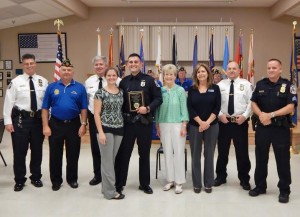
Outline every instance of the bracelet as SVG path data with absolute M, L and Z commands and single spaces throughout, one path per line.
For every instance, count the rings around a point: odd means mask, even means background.
M 87 126 L 88 125 L 87 122 L 81 122 L 81 125 Z

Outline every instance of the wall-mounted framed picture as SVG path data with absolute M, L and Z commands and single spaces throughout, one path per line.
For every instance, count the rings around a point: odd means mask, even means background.
M 3 72 L 0 72 L 0 80 L 3 80 Z
M 22 75 L 23 73 L 23 69 L 15 69 L 16 75 Z
M 4 70 L 4 61 L 2 60 L 0 60 L 0 70 Z
M 3 89 L 0 89 L 0 97 L 3 97 Z
M 3 88 L 3 80 L 0 80 L 0 88 Z
M 19 59 L 20 64 L 22 61 L 22 56 L 27 53 L 35 54 L 35 58 L 36 62 L 42 62 L 46 63 L 55 62 L 57 54 L 58 48 L 59 35 L 56 33 L 19 33 L 18 36 Z M 61 33 L 60 36 L 60 48 L 62 51 L 63 58 L 66 59 L 67 57 L 67 38 L 66 33 Z
M 12 70 L 13 66 L 12 65 L 12 60 L 4 60 L 4 65 L 6 70 Z
M 9 85 L 10 84 L 12 79 L 7 79 L 7 85 Z
M 8 78 L 12 78 L 12 74 L 11 71 L 7 71 L 6 74 L 7 79 Z

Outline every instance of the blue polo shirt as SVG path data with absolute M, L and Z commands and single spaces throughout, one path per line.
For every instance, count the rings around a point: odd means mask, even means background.
M 51 109 L 51 115 L 60 120 L 70 120 L 78 117 L 82 109 L 87 109 L 87 95 L 85 87 L 80 83 L 73 80 L 67 86 L 63 84 L 61 80 L 49 84 L 46 90 L 43 102 L 42 109 Z
M 186 92 L 187 90 L 188 92 L 189 87 L 192 86 L 193 81 L 191 79 L 185 78 L 184 82 L 182 84 L 178 78 L 175 80 L 175 82 L 176 84 L 184 88 Z

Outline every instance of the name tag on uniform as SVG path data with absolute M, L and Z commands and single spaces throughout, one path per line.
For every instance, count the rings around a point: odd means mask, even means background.
M 214 89 L 208 89 L 207 92 L 214 92 Z

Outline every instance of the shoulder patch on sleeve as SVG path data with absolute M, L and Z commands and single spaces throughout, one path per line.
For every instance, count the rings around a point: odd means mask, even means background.
M 295 85 L 291 85 L 290 88 L 290 93 L 292 94 L 296 94 L 296 89 Z
M 157 80 L 154 80 L 155 83 L 157 87 L 160 87 L 160 85 L 159 85 Z

